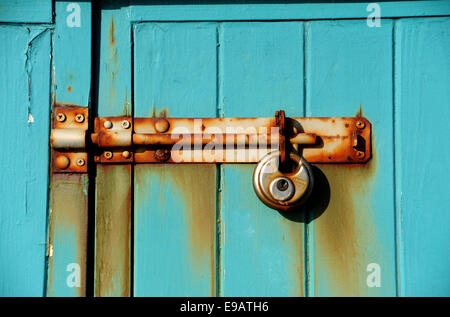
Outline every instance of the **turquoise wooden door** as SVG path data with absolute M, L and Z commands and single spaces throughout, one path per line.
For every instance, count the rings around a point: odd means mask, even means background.
M 104 1 L 100 3 L 59 1 L 35 6 L 29 15 L 17 15 L 22 9 L 11 1 L 10 11 L 0 11 L 0 56 L 6 61 L 0 74 L 0 106 L 5 117 L 12 118 L 5 124 L 1 162 L 9 168 L 0 170 L 3 197 L 0 216 L 0 296 L 305 296 L 450 296 L 450 247 L 448 183 L 449 168 L 445 158 L 449 151 L 450 57 L 450 1 L 379 1 L 381 20 L 370 18 L 379 8 L 364 2 L 335 3 L 331 2 L 290 1 L 282 4 L 254 1 L 187 2 Z M 303 208 L 293 213 L 281 213 L 265 206 L 255 195 L 251 181 L 255 164 L 92 164 L 88 174 L 50 177 L 48 146 L 50 107 L 61 104 L 89 107 L 91 118 L 114 116 L 148 117 L 272 117 L 275 111 L 283 108 L 290 117 L 350 117 L 362 115 L 372 122 L 372 158 L 366 165 L 314 164 L 315 190 Z M 67 285 L 68 265 L 75 264 L 80 266 L 81 285 Z

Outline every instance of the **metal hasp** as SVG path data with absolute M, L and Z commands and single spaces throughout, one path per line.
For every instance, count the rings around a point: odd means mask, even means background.
M 50 144 L 52 148 L 51 158 L 52 164 L 52 173 L 87 173 L 87 168 L 88 158 L 86 137 L 88 129 L 88 108 L 69 105 L 55 105 L 53 109 L 52 128 L 50 138 Z
M 88 109 L 80 107 L 57 105 L 54 110 L 51 138 L 53 165 L 53 172 L 87 172 L 87 155 L 94 155 L 94 161 L 100 164 L 123 163 L 258 163 L 265 155 L 276 150 L 280 151 L 281 162 L 283 165 L 293 151 L 311 163 L 350 163 L 354 164 L 367 162 L 371 156 L 371 123 L 363 117 L 286 118 L 283 111 L 277 111 L 275 117 L 269 118 L 155 118 L 103 117 L 95 118 L 93 133 L 88 132 Z

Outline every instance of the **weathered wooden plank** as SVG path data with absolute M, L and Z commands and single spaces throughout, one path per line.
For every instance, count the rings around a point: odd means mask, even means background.
M 265 206 L 257 197 L 252 186 L 252 176 L 255 165 L 231 165 L 223 164 L 221 172 L 220 220 L 220 296 L 301 296 L 305 294 L 304 289 L 303 216 L 300 210 L 288 214 L 282 214 Z M 220 88 L 219 109 L 223 109 L 221 114 L 228 117 L 245 117 L 274 116 L 276 110 L 285 109 L 287 116 L 303 116 L 303 28 L 301 22 L 270 22 L 223 23 L 219 29 L 220 46 L 219 57 L 220 62 L 219 77 Z
M 86 286 L 88 274 L 87 270 L 88 218 L 88 197 L 89 179 L 88 175 L 57 175 L 53 174 L 50 181 L 49 231 L 48 236 L 49 246 L 46 296 L 85 296 L 87 291 Z M 87 2 L 74 2 L 62 1 L 55 4 L 55 28 L 53 36 L 53 60 L 52 71 L 53 75 L 52 98 L 54 104 L 69 104 L 85 107 L 89 106 L 91 78 L 91 4 Z
M 309 254 L 311 274 L 309 284 L 310 295 L 327 296 L 392 296 L 396 295 L 395 228 L 393 169 L 393 116 L 392 21 L 383 21 L 383 26 L 379 28 L 370 28 L 360 21 L 323 21 L 306 24 L 306 70 L 307 116 L 353 116 L 361 112 L 372 124 L 372 158 L 367 164 L 354 166 L 332 165 L 324 165 L 318 166 L 323 174 L 323 199 L 324 208 L 315 212 L 324 213 L 309 223 Z M 377 263 L 381 269 L 381 287 L 369 287 L 366 280 L 370 274 L 367 270 L 369 263 Z
M 112 165 L 108 167 L 98 166 L 96 180 L 96 226 L 95 271 L 95 296 L 130 296 L 131 252 L 130 246 L 131 240 L 131 210 L 130 193 L 132 172 L 130 167 L 118 165 Z M 131 26 L 127 18 L 126 7 L 122 7 L 113 2 L 104 2 L 101 7 L 101 15 L 98 106 L 98 116 L 131 115 Z M 114 243 L 110 243 L 107 237 L 114 238 Z M 120 233 L 116 237 L 114 233 Z
M 54 99 L 59 103 L 66 103 L 73 104 L 84 107 L 88 107 L 90 98 L 91 88 L 91 50 L 92 10 L 90 2 L 57 1 L 55 4 L 55 24 L 53 48 L 54 95 Z
M 315 3 L 311 1 L 283 1 L 283 3 L 268 3 L 264 1 L 241 1 L 222 3 L 211 3 L 211 1 L 186 1 L 182 3 L 178 1 L 169 1 L 163 4 L 159 1 L 149 1 L 145 7 L 140 0 L 132 0 L 130 10 L 131 21 L 145 21 L 204 21 L 253 20 L 282 20 L 305 19 L 327 19 L 360 18 L 365 19 L 374 9 L 367 10 L 369 2 L 350 2 L 345 3 L 334 1 L 323 1 Z M 381 18 L 398 17 L 419 16 L 450 15 L 450 2 L 443 0 L 438 1 L 378 1 L 381 11 Z
M 59 297 L 86 296 L 86 290 L 87 238 L 88 182 L 88 176 L 85 174 L 53 174 L 51 179 L 50 196 L 49 223 L 48 241 L 49 245 L 48 250 L 48 273 L 46 291 L 46 296 L 55 296 Z
M 134 251 L 134 296 L 214 296 L 216 292 L 216 277 L 215 273 L 216 259 L 215 247 L 216 243 L 216 167 L 208 165 L 170 166 L 164 165 L 135 165 Z M 135 116 L 139 116 L 214 117 L 216 113 L 216 50 L 217 46 L 216 25 L 211 23 L 146 23 L 136 25 L 134 31 Z
M 132 198 L 130 178 L 131 172 L 131 165 L 97 165 L 96 189 L 95 256 L 95 296 L 129 296 L 130 292 L 130 252 L 131 208 Z
M 448 179 L 450 168 L 446 158 L 450 150 L 450 127 L 448 123 L 450 116 L 450 54 L 450 18 L 428 18 L 420 19 L 400 20 L 396 25 L 395 57 L 396 75 L 395 111 L 397 188 L 398 225 L 401 262 L 401 296 L 450 296 L 450 281 L 448 272 L 450 265 L 450 232 L 448 226 L 450 219 L 450 199 L 448 193 Z
M 0 171 L 0 182 L 2 186 L 2 199 L 0 205 L 0 266 L 1 270 L 0 281 L 0 296 L 40 296 L 44 295 L 45 275 L 45 262 L 48 176 L 48 144 L 44 141 L 49 139 L 50 81 L 50 30 L 38 26 L 28 27 L 9 26 L 1 25 L 0 30 L 0 60 L 2 60 L 2 70 L 0 74 L 0 111 L 4 119 L 2 129 L 3 136 L 0 140 L 2 169 Z
M 0 4 L 0 22 L 30 23 L 52 23 L 52 0 L 3 0 Z

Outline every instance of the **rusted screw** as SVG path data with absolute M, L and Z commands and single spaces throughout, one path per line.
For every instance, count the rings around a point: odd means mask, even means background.
M 105 121 L 104 124 L 103 124 L 106 129 L 110 129 L 114 126 L 113 125 L 111 121 Z
M 83 159 L 78 159 L 76 163 L 77 163 L 78 167 L 79 165 L 80 167 L 85 165 L 85 160 Z
M 66 117 L 64 113 L 58 113 L 56 116 L 57 121 L 62 122 L 64 122 L 66 119 Z
M 55 160 L 55 164 L 58 169 L 65 169 L 69 167 L 70 163 L 70 162 L 69 158 L 63 155 L 58 155 Z
M 127 159 L 131 157 L 131 153 L 128 151 L 123 151 L 122 156 L 123 158 Z
M 131 125 L 129 121 L 127 120 L 123 120 L 121 124 L 122 128 L 126 129 L 130 128 Z
M 358 120 L 356 123 L 356 126 L 358 129 L 362 129 L 366 126 L 365 125 L 364 121 Z
M 362 151 L 356 151 L 356 155 L 358 159 L 363 159 L 365 157 L 365 153 Z
M 104 157 L 109 160 L 110 159 L 113 157 L 113 153 L 110 151 L 105 151 L 104 153 Z
M 77 114 L 75 117 L 76 122 L 80 123 L 84 122 L 85 118 L 83 114 Z
M 170 125 L 168 121 L 166 119 L 160 118 L 161 119 L 157 119 L 155 123 L 155 128 L 157 132 L 162 133 L 166 132 L 169 129 Z
M 156 149 L 154 156 L 156 160 L 161 161 L 167 161 L 170 157 L 170 151 L 167 149 L 158 149 L 157 151 Z

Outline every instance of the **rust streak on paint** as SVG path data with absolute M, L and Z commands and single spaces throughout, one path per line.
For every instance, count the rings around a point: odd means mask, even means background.
M 131 209 L 131 166 L 127 165 L 98 165 L 97 170 L 97 191 L 96 195 L 97 201 L 95 225 L 96 224 L 95 282 L 95 296 L 129 296 L 130 292 L 129 286 L 130 258 L 130 237 L 131 219 L 130 215 Z
M 51 296 L 55 295 L 55 290 L 59 288 L 66 287 L 66 278 L 55 274 L 61 273 L 53 265 L 53 261 L 62 254 L 62 248 L 74 249 L 76 253 L 72 261 L 79 264 L 82 272 L 86 272 L 87 231 L 87 196 L 85 195 L 86 179 L 87 175 L 75 174 L 53 174 L 50 187 L 50 201 L 49 228 L 49 244 L 53 245 L 54 251 L 53 256 L 49 258 L 48 271 L 47 296 Z M 86 277 L 84 273 L 81 277 L 81 287 L 77 289 L 77 296 L 85 296 L 86 290 Z M 76 245 L 69 246 L 65 245 L 69 241 L 75 241 Z
M 364 296 L 365 284 L 365 268 L 369 260 L 366 252 L 367 246 L 375 243 L 375 237 L 373 225 L 368 211 L 371 207 L 370 196 L 370 188 L 377 170 L 377 160 L 376 156 L 365 165 L 354 164 L 348 165 L 320 165 L 320 168 L 325 175 L 330 187 L 329 205 L 323 215 L 314 222 L 315 234 L 314 234 L 316 275 L 315 281 L 321 280 L 320 286 L 328 285 L 327 292 L 337 296 Z M 316 295 L 323 294 L 316 284 Z M 321 270 L 325 270 L 329 275 L 321 275 Z
M 166 169 L 167 175 L 177 187 L 183 199 L 185 216 L 189 224 L 191 255 L 192 262 L 201 275 L 205 270 L 205 263 L 209 261 L 209 267 L 211 278 L 211 282 L 210 286 L 211 292 L 211 296 L 215 296 L 215 203 L 215 190 L 216 186 L 215 181 L 215 166 L 208 166 L 195 164 L 187 166 L 172 166 Z
M 69 93 L 72 92 L 72 87 L 70 84 L 67 88 L 67 90 Z
M 110 22 L 109 35 L 109 42 L 110 46 L 114 46 L 116 45 L 115 30 L 115 23 L 113 17 Z
M 158 111 L 156 107 L 154 106 L 153 106 L 150 113 L 150 117 L 153 118 L 168 118 L 169 116 L 169 110 L 166 108 L 162 108 Z

